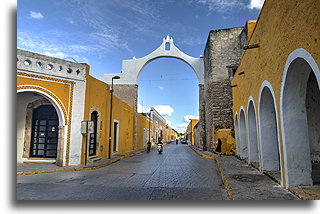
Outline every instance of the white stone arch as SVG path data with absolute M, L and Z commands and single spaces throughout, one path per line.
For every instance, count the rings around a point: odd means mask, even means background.
M 58 141 L 57 156 L 55 160 L 57 165 L 62 166 L 65 164 L 66 152 L 67 126 L 66 122 L 67 118 L 66 119 L 63 111 L 64 107 L 59 104 L 61 102 L 58 97 L 57 97 L 46 89 L 38 86 L 28 85 L 21 85 L 17 87 L 17 94 L 28 93 L 33 93 L 38 94 L 45 99 L 50 102 L 56 111 L 58 118 L 59 122 Z M 29 160 L 29 155 L 25 156 L 22 151 L 26 150 L 29 151 L 29 149 L 24 146 L 30 146 L 30 143 L 23 142 L 27 139 L 31 141 L 31 136 L 27 137 L 25 135 L 26 129 L 25 131 L 26 125 L 17 125 L 17 162 L 23 162 Z M 27 111 L 21 110 L 18 123 L 23 122 L 25 117 L 27 116 Z M 23 100 L 21 108 L 28 107 L 23 105 L 23 104 L 27 104 L 28 100 Z M 47 162 L 52 161 L 44 159 L 42 161 Z M 25 129 L 21 129 L 22 126 Z M 18 105 L 19 107 L 19 102 Z
M 243 106 L 241 106 L 240 109 L 239 127 L 240 133 L 239 131 L 240 135 L 241 149 L 241 158 L 248 158 L 248 154 L 247 135 L 246 116 L 246 112 Z
M 175 58 L 183 61 L 189 65 L 193 70 L 198 78 L 199 84 L 204 84 L 204 62 L 202 57 L 196 58 L 190 56 L 184 53 L 175 46 L 173 42 L 173 38 L 168 36 L 165 38 L 163 38 L 163 42 L 158 48 L 149 54 L 143 57 L 139 58 L 135 58 L 127 60 L 122 61 L 122 73 L 116 73 L 121 78 L 113 83 L 115 84 L 124 85 L 138 85 L 138 78 L 140 73 L 147 64 L 156 59 L 163 57 L 171 58 Z M 104 74 L 103 79 L 106 82 L 110 84 L 111 82 L 111 78 L 116 74 L 114 73 Z M 169 50 L 166 50 L 166 44 L 169 44 Z
M 57 98 L 55 98 L 47 93 L 46 93 L 42 90 L 41 90 L 34 88 L 29 88 L 27 89 L 17 89 L 17 93 L 30 92 L 36 93 L 41 95 L 48 99 L 50 102 L 54 107 L 57 113 L 59 120 L 59 126 L 64 126 L 66 123 L 66 119 L 63 113 L 63 108 L 58 102 Z M 39 88 L 44 89 L 44 88 L 37 86 L 37 88 Z M 18 86 L 21 87 L 23 88 L 23 86 Z
M 239 126 L 238 117 L 239 119 L 238 114 L 238 112 L 236 112 L 235 115 L 234 124 L 235 124 L 234 128 L 235 126 L 236 143 L 236 151 L 239 156 L 241 155 L 241 146 L 239 134 Z
M 258 127 L 256 109 L 253 97 L 251 95 L 248 100 L 247 109 L 247 117 L 248 137 L 248 152 L 249 160 L 248 158 L 249 163 L 253 162 L 254 163 L 259 163 L 259 152 L 258 133 Z
M 262 170 L 267 171 L 281 171 L 281 177 L 283 173 L 281 169 L 281 163 L 280 142 L 278 122 L 278 116 L 275 96 L 274 91 L 272 86 L 269 82 L 265 80 L 262 84 L 260 88 L 259 96 L 258 113 L 259 133 L 260 153 L 261 159 L 260 166 Z M 281 183 L 283 182 L 282 178 Z
M 314 75 L 316 84 L 318 88 L 317 92 L 319 93 L 320 74 L 319 68 L 312 55 L 302 48 L 300 48 L 293 51 L 288 57 L 285 66 L 282 80 L 280 96 L 280 110 L 282 134 L 282 139 L 284 150 L 284 161 L 286 181 L 286 187 L 301 185 L 312 185 L 313 182 L 311 174 L 312 170 L 311 163 L 312 158 L 310 149 L 312 140 L 314 133 L 320 140 L 319 127 L 320 116 L 318 103 L 317 109 L 312 117 L 308 117 L 309 109 L 306 108 L 308 100 L 308 88 L 309 80 L 312 74 Z M 312 121 L 317 121 L 314 125 Z

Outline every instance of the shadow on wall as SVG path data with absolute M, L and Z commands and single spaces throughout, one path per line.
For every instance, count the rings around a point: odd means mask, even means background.
M 214 141 L 215 142 L 220 138 L 222 142 L 222 154 L 227 155 L 235 155 L 236 149 L 236 144 L 234 130 L 230 129 L 220 129 L 215 131 L 214 132 Z M 217 145 L 214 143 L 214 152 L 215 150 Z

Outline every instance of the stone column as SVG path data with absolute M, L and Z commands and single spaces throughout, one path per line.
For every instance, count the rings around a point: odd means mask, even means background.
M 61 166 L 63 166 L 64 162 L 63 164 L 64 148 L 64 143 L 65 127 L 63 126 L 58 126 L 58 141 L 57 150 L 56 165 Z

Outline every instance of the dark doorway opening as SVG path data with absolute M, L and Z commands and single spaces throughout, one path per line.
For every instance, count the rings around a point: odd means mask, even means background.
M 37 108 L 33 110 L 33 114 L 32 127 L 30 157 L 47 158 L 56 158 L 57 154 L 58 134 L 58 126 L 59 122 L 58 120 L 58 116 L 55 109 L 52 105 L 42 105 Z
M 95 111 L 94 110 L 91 114 L 91 121 L 93 121 L 94 125 L 94 133 L 91 133 L 90 135 L 89 152 L 89 156 L 93 156 L 96 155 L 96 151 L 97 145 L 96 146 L 97 138 L 97 127 L 98 113 Z

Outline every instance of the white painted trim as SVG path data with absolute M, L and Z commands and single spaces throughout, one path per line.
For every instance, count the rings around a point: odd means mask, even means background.
M 236 143 L 236 152 L 240 157 L 241 145 L 239 131 L 239 119 L 238 112 L 236 112 L 235 115 L 234 121 L 235 127 Z
M 254 100 L 252 96 L 250 96 L 248 100 L 247 107 L 247 122 L 248 136 L 247 140 L 248 140 L 248 158 L 249 163 L 251 162 L 250 151 L 251 150 L 250 143 L 249 126 L 249 110 L 250 102 L 252 102 L 253 110 L 255 114 L 256 127 L 257 137 L 257 142 L 259 161 L 260 161 L 260 152 L 259 135 L 259 128 L 257 115 L 256 106 Z M 259 162 L 260 165 L 261 162 Z
M 279 158 L 280 156 L 279 162 L 279 166 L 281 174 L 281 184 L 283 187 L 283 174 L 284 172 L 282 168 L 282 164 L 281 163 L 283 158 L 280 151 L 281 151 L 280 146 L 280 139 L 279 128 L 278 115 L 277 104 L 275 94 L 272 86 L 270 82 L 266 80 L 263 80 L 265 81 L 261 84 L 259 94 L 258 109 L 259 133 L 259 141 L 261 161 L 260 167 L 262 171 L 263 167 L 263 163 L 262 159 L 263 157 L 262 153 L 261 138 L 261 131 L 260 127 L 261 127 L 260 121 L 261 123 L 260 116 L 260 109 L 261 97 L 263 89 L 266 87 L 269 89 L 273 99 L 275 112 L 276 116 L 276 120 L 277 136 L 278 144 Z
M 65 126 L 66 117 L 65 119 L 63 113 L 63 111 L 61 107 L 55 100 L 55 98 L 54 98 L 48 94 L 40 90 L 34 89 L 19 89 L 18 88 L 17 93 L 30 92 L 32 92 L 40 94 L 49 100 L 52 104 L 56 110 L 59 120 L 59 126 Z M 35 87 L 46 89 L 44 90 L 47 90 L 48 89 L 38 86 Z M 23 85 L 19 85 L 19 87 L 23 87 Z M 29 86 L 35 86 L 33 85 L 26 85 Z
M 114 123 L 116 122 L 118 124 L 117 127 L 117 131 L 116 146 L 116 151 L 113 150 L 114 143 L 113 145 L 112 143 L 112 150 L 115 154 L 116 153 L 119 151 L 119 135 L 120 125 L 120 121 L 118 120 L 113 120 L 112 128 L 113 134 L 114 132 Z
M 319 87 L 320 79 L 320 73 L 319 68 L 317 64 L 313 58 L 311 54 L 304 49 L 303 48 L 299 48 L 290 53 L 286 61 L 283 74 L 281 86 L 280 97 L 280 122 L 282 133 L 282 139 L 284 155 L 284 168 L 286 181 L 286 185 L 285 188 L 288 188 L 290 184 L 289 183 L 288 171 L 287 162 L 287 152 L 285 138 L 284 128 L 283 117 L 284 119 L 283 110 L 283 95 L 285 83 L 286 78 L 289 67 L 294 60 L 298 58 L 301 58 L 305 60 L 309 65 L 313 71 L 316 77 Z
M 246 145 L 247 151 L 247 155 L 249 158 L 248 153 L 248 145 L 247 140 L 248 142 L 247 137 L 247 123 L 246 112 L 243 106 L 241 106 L 239 111 L 240 113 L 239 120 L 239 124 L 240 136 L 239 134 L 241 145 L 241 157 L 243 157 L 242 151 L 243 151 L 242 145 Z M 245 141 L 243 144 L 241 137 L 241 111 L 243 111 L 245 126 Z M 247 158 L 246 156 L 245 158 Z

